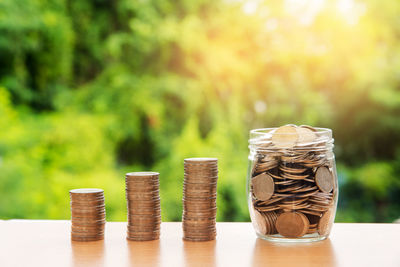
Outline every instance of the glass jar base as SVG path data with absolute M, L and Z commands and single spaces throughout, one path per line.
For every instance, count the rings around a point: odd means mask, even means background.
M 324 240 L 328 237 L 327 236 L 323 236 L 316 234 L 308 234 L 300 238 L 287 238 L 282 236 L 278 234 L 274 235 L 268 235 L 268 236 L 257 233 L 256 233 L 259 238 L 269 241 L 273 242 L 286 243 L 300 243 L 315 242 Z

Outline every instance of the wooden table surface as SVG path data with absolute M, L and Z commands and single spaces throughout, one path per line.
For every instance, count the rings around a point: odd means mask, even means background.
M 162 223 L 161 240 L 144 242 L 134 242 L 126 240 L 126 223 L 116 222 L 108 222 L 106 226 L 106 235 L 104 241 L 89 242 L 71 242 L 69 234 L 70 228 L 70 221 L 46 221 L 16 220 L 0 221 L 0 266 L 50 266 L 54 267 L 63 266 L 193 266 L 328 266 L 373 266 L 377 267 L 400 266 L 400 224 L 335 224 L 330 238 L 323 241 L 304 244 L 294 244 L 272 243 L 256 238 L 250 223 L 217 223 L 218 240 L 209 242 L 182 242 L 182 236 L 181 223 Z

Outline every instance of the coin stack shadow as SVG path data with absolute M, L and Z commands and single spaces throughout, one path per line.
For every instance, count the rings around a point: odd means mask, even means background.
M 336 192 L 336 184 L 334 176 L 335 163 L 327 140 L 318 136 L 317 130 L 309 126 L 300 126 L 288 125 L 278 128 L 272 136 L 272 141 L 265 138 L 255 156 L 255 163 L 251 172 L 252 211 L 255 225 L 261 234 L 266 235 L 280 234 L 285 237 L 292 238 L 298 238 L 308 234 L 317 233 L 324 236 L 329 233 L 331 223 L 334 217 L 334 199 Z M 305 145 L 299 141 L 306 139 L 309 145 Z M 293 144 L 288 142 L 290 137 L 294 137 Z M 281 136 L 278 130 L 285 131 Z M 293 131 L 297 135 L 288 132 Z M 283 141 L 278 138 L 282 137 Z
M 127 238 L 128 240 L 137 241 L 146 241 L 159 239 L 160 233 L 161 215 L 159 191 L 159 173 L 155 172 L 132 172 L 126 174 L 126 194 L 128 215 Z
M 183 213 L 182 217 L 183 239 L 189 241 L 208 241 L 216 239 L 216 215 L 217 211 L 216 202 L 217 189 L 218 171 L 218 160 L 215 158 L 190 158 L 184 160 L 184 174 L 183 197 Z
M 105 221 L 105 214 L 104 191 L 101 189 L 76 189 L 70 190 L 71 208 L 71 239 L 74 241 L 95 241 L 104 239 Z

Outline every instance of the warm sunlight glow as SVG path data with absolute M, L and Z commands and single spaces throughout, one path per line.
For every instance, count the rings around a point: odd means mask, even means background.
M 366 8 L 365 4 L 361 3 L 358 3 L 352 0 L 338 0 L 337 3 L 337 10 L 350 25 L 354 25 L 358 23 L 359 17 L 365 13 L 366 12 Z
M 296 16 L 301 24 L 307 25 L 312 24 L 316 15 L 323 9 L 325 4 L 325 0 L 286 0 L 285 3 L 285 11 L 292 15 Z
M 306 26 L 314 23 L 316 16 L 325 10 L 332 14 L 337 14 L 343 20 L 350 25 L 354 25 L 358 23 L 359 19 L 366 11 L 366 5 L 353 0 L 336 0 L 332 1 L 324 0 L 283 0 L 283 12 L 288 15 L 294 17 L 299 24 Z M 250 15 L 264 13 L 264 15 L 268 15 L 268 1 L 250 0 L 244 0 L 242 3 L 242 10 L 245 14 Z M 272 30 L 276 29 L 276 21 L 267 21 L 266 26 L 267 30 Z M 238 1 L 229 1 L 232 3 L 236 3 Z

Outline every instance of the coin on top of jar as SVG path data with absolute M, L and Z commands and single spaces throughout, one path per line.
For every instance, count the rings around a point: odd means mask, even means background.
M 316 129 L 310 126 L 305 125 L 297 126 L 292 124 L 288 124 L 280 127 L 274 130 L 271 138 L 273 145 L 279 148 L 285 149 L 289 149 L 299 145 L 307 145 L 311 144 L 317 140 L 317 136 Z
M 295 146 L 298 140 L 299 136 L 295 125 L 286 125 L 278 128 L 274 131 L 271 140 L 272 138 L 272 142 L 276 147 L 283 148 L 291 148 Z
M 303 125 L 296 128 L 296 129 L 299 136 L 298 141 L 300 143 L 312 143 L 317 137 L 315 131 L 316 133 L 316 130 L 309 126 Z

